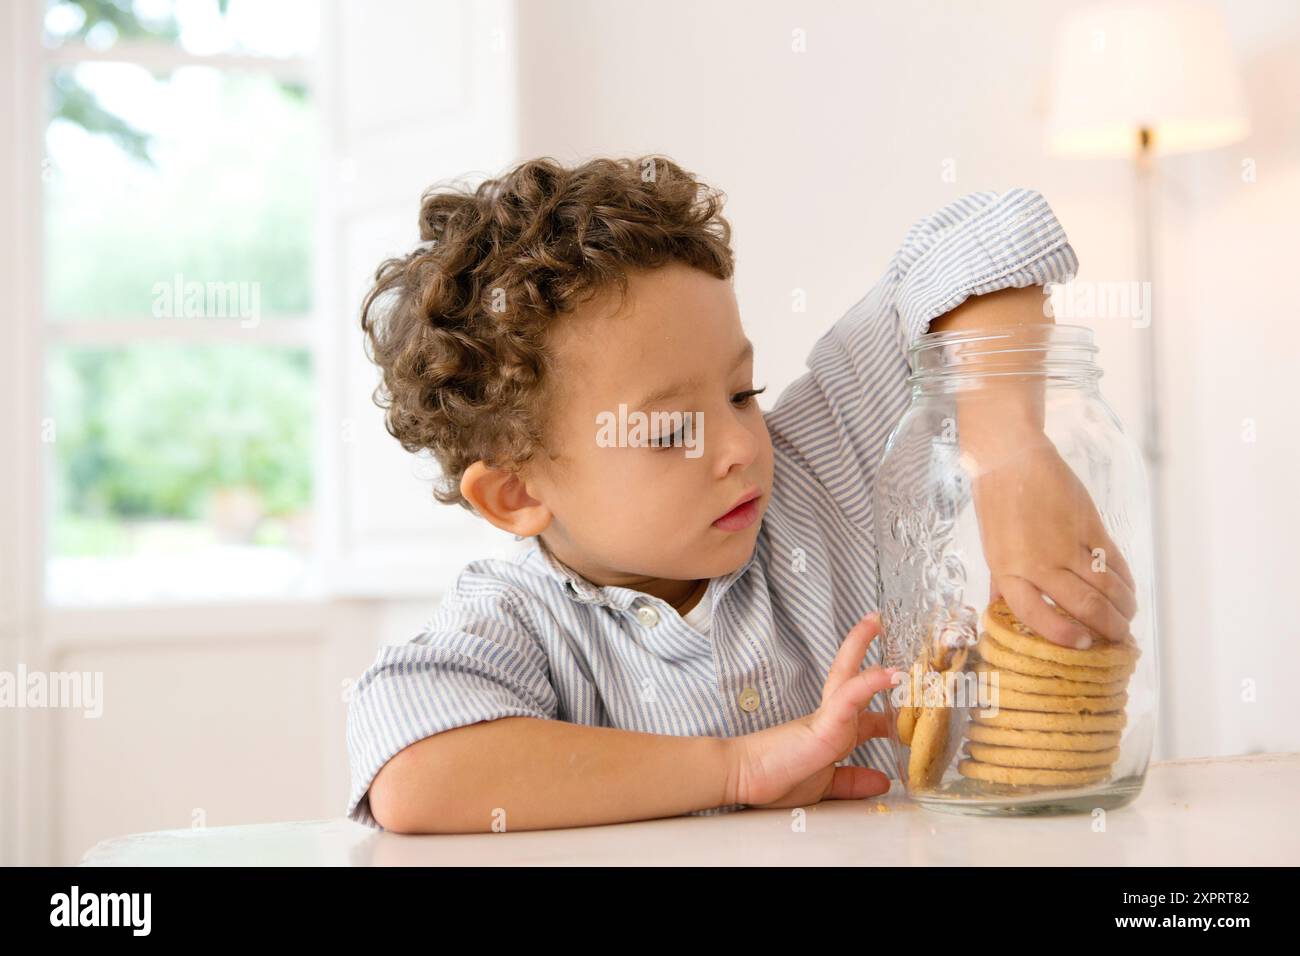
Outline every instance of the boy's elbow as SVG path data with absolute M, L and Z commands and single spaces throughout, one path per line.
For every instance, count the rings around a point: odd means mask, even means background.
M 376 774 L 369 789 L 370 812 L 375 821 L 388 832 L 404 834 L 431 833 L 430 822 L 434 815 L 432 811 L 436 804 L 436 796 L 414 771 L 414 766 L 420 755 L 417 745 L 411 745 L 394 755 Z

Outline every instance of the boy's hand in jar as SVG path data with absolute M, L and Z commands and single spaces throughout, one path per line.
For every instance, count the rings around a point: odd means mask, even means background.
M 974 499 L 991 580 L 990 602 L 1002 595 L 1020 620 L 1055 643 L 1074 648 L 1090 637 L 1043 602 L 1043 594 L 1095 633 L 1112 640 L 1129 640 L 1128 622 L 1136 615 L 1135 583 L 1130 569 L 1105 528 L 1089 494 L 1044 433 L 1045 399 L 1041 360 L 1031 353 L 1019 360 L 1011 353 L 982 358 L 977 349 L 963 363 L 969 371 L 978 371 L 983 360 L 994 372 L 976 389 L 964 389 L 957 395 L 957 428 L 963 456 L 969 459 Z M 931 331 L 969 331 L 1054 323 L 1046 288 L 1031 286 L 973 296 L 930 324 Z
M 882 771 L 867 768 L 834 766 L 869 738 L 889 736 L 889 716 L 885 713 L 866 710 L 875 694 L 892 686 L 898 669 L 876 667 L 860 670 L 865 653 L 881 628 L 878 612 L 872 613 L 852 628 L 838 651 L 824 685 L 820 707 L 808 716 L 733 739 L 733 761 L 728 780 L 727 802 L 772 808 L 805 806 L 826 799 L 857 799 L 887 793 L 891 782 Z
M 978 440 L 970 450 L 977 462 L 971 484 L 985 555 L 991 576 L 990 602 L 1002 595 L 1019 619 L 1051 641 L 1069 647 L 1087 646 L 1091 637 L 1043 602 L 1043 595 L 1106 640 L 1130 640 L 1129 624 L 1137 609 L 1133 574 L 1104 525 L 1088 492 L 1048 438 L 1034 427 L 1000 429 L 996 441 Z

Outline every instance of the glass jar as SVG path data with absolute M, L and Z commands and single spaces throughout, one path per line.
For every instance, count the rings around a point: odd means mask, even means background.
M 932 809 L 990 815 L 1089 811 L 1123 806 L 1140 793 L 1154 738 L 1158 688 L 1153 564 L 1147 478 L 1140 454 L 1099 392 L 1092 331 L 1086 327 L 1044 324 L 1001 329 L 926 333 L 909 349 L 911 404 L 889 437 L 873 493 L 878 546 L 883 663 L 902 671 L 888 697 L 893 755 L 909 797 Z M 1079 625 L 1064 605 L 1079 607 L 1079 583 L 1062 575 L 1073 573 L 1090 587 L 1122 566 L 1130 605 L 1106 634 L 1089 627 L 1094 643 L 1084 651 L 1053 642 L 1022 622 L 1011 606 L 1026 607 L 1028 574 L 1019 564 L 1027 547 L 1047 568 L 1031 598 Z M 1087 564 L 1080 570 L 1067 545 L 1076 538 Z M 1072 596 L 1051 592 L 1074 586 Z

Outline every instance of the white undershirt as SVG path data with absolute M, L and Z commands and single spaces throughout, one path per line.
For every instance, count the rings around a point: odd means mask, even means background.
M 682 615 L 684 621 L 699 632 L 706 635 L 709 633 L 709 628 L 711 605 L 707 588 L 693 609 Z

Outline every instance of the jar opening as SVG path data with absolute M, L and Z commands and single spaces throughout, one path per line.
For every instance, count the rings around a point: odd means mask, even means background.
M 920 335 L 907 353 L 913 373 L 908 380 L 912 386 L 942 385 L 997 376 L 1026 376 L 1071 380 L 1083 385 L 1095 382 L 1103 373 L 1093 358 L 1098 351 L 1092 330 L 1084 326 L 1043 323 L 991 329 L 933 332 Z

